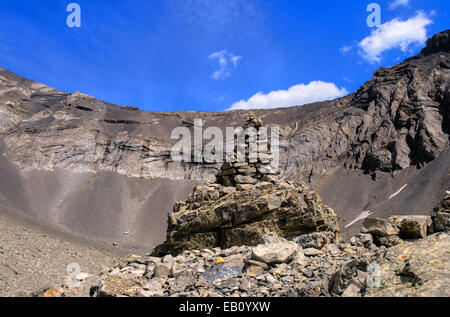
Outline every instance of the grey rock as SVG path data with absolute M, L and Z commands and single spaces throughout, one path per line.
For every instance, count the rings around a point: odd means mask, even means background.
M 332 281 L 331 285 L 330 293 L 333 295 L 341 295 L 347 290 L 350 285 L 354 284 L 357 286 L 358 290 L 364 287 L 364 278 L 361 273 L 362 271 L 366 271 L 369 264 L 366 259 L 359 259 L 350 261 L 343 265 L 341 269 L 337 271 L 333 278 L 330 280 Z M 356 289 L 353 288 L 348 291 L 352 292 Z
M 385 246 L 383 247 L 389 248 L 396 245 L 400 244 L 403 242 L 401 238 L 396 235 L 392 236 L 382 237 L 377 237 L 376 242 L 381 246 Z
M 226 195 L 232 194 L 236 192 L 236 187 L 225 187 L 220 190 L 221 194 Z
M 245 176 L 239 175 L 237 176 L 235 176 L 235 181 L 240 184 L 256 184 L 257 182 L 257 180 L 249 176 Z
M 229 279 L 237 277 L 242 275 L 243 273 L 243 269 L 244 267 L 240 265 L 238 266 L 224 266 L 223 262 L 209 267 L 207 267 L 204 271 L 203 276 L 205 280 L 211 282 L 216 280 Z
M 184 274 L 180 276 L 179 276 L 173 281 L 169 283 L 169 288 L 170 288 L 172 292 L 174 292 L 178 293 L 186 291 L 190 289 L 190 287 L 194 285 L 196 280 L 194 277 L 188 274 Z
M 432 220 L 430 216 L 415 216 L 409 215 L 407 216 L 393 216 L 389 218 L 389 222 L 390 221 L 398 226 L 400 230 L 401 237 L 408 239 L 414 239 L 425 238 L 432 224 Z
M 400 231 L 400 230 L 396 225 L 389 221 L 384 219 L 374 218 L 367 218 L 364 222 L 362 232 L 365 233 L 369 233 L 375 236 L 384 237 L 393 235 L 397 235 Z
M 256 277 L 260 275 L 266 270 L 268 269 L 268 265 L 265 263 L 253 260 L 247 260 L 245 261 L 244 272 L 245 274 L 250 277 Z
M 296 254 L 294 256 L 292 263 L 296 264 L 297 265 L 303 266 L 306 264 L 307 260 L 303 250 L 300 246 L 297 250 Z
M 366 246 L 373 242 L 373 240 L 372 235 L 369 234 L 359 233 L 354 236 L 365 246 Z
M 274 284 L 278 281 L 271 275 L 269 274 L 267 275 L 266 276 L 266 281 L 270 284 Z
M 293 241 L 299 244 L 305 249 L 310 248 L 314 248 L 320 250 L 326 245 L 327 241 L 328 240 L 326 235 L 325 234 L 317 233 L 310 233 L 312 234 L 307 234 L 299 236 L 293 239 Z
M 328 251 L 333 255 L 340 255 L 342 253 L 340 249 L 334 244 L 329 244 L 327 248 Z
M 356 285 L 352 283 L 350 286 L 348 286 L 346 290 L 342 293 L 342 297 L 361 297 L 360 290 L 361 292 L 361 288 Z
M 172 275 L 172 268 L 173 264 L 167 263 L 161 263 L 156 265 L 154 272 L 155 277 L 168 277 Z
M 241 281 L 240 288 L 241 290 L 246 292 L 250 290 L 252 288 L 252 284 L 248 279 L 244 279 Z
M 304 255 L 307 256 L 317 256 L 323 254 L 324 252 L 320 250 L 313 248 L 308 248 L 304 250 Z
M 286 263 L 291 261 L 297 252 L 297 246 L 292 243 L 287 242 L 283 243 L 275 243 L 262 245 L 252 248 L 252 259 L 268 264 L 282 263 Z

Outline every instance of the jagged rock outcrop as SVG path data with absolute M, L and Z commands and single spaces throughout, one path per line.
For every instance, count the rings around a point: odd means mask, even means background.
M 421 51 L 420 56 L 424 56 L 434 54 L 441 53 L 450 52 L 450 30 L 446 30 L 446 31 L 440 33 L 427 40 L 426 47 Z
M 291 238 L 313 232 L 323 232 L 331 242 L 337 240 L 339 229 L 336 216 L 333 210 L 324 205 L 319 195 L 306 186 L 278 180 L 276 167 L 271 166 L 272 159 L 271 152 L 265 153 L 263 160 L 260 156 L 252 162 L 250 148 L 252 142 L 261 142 L 247 137 L 244 144 L 237 144 L 234 153 L 237 158 L 237 148 L 242 146 L 245 154 L 245 162 L 224 163 L 217 177 L 217 183 L 211 183 L 196 187 L 187 200 L 175 204 L 173 213 L 169 214 L 168 219 L 167 241 L 156 249 L 155 254 L 163 254 L 167 253 L 176 254 L 189 250 L 219 247 L 226 248 L 243 245 L 256 245 L 262 242 L 264 234 L 272 232 L 286 238 Z M 245 128 L 253 127 L 257 133 L 262 126 L 262 121 L 253 114 L 246 120 Z
M 186 250 L 220 247 L 226 248 L 235 245 L 254 245 L 262 242 L 262 236 L 270 230 L 286 238 L 291 238 L 303 234 L 317 231 L 326 233 L 334 241 L 338 232 L 337 217 L 331 209 L 323 205 L 317 193 L 307 188 L 288 183 L 276 185 L 264 181 L 243 191 L 238 191 L 228 194 L 224 193 L 224 188 L 215 188 L 208 185 L 196 188 L 191 197 L 201 197 L 202 200 L 194 200 L 190 202 L 180 203 L 176 206 L 187 204 L 182 210 L 169 215 L 169 221 L 167 239 L 161 252 L 177 253 Z M 212 199 L 202 196 L 205 190 Z M 194 207 L 196 203 L 198 207 Z
M 368 233 L 358 234 L 350 239 L 352 244 L 360 246 L 374 242 L 383 250 L 381 259 L 374 261 L 368 266 L 359 260 L 345 264 L 334 278 L 332 294 L 351 297 L 366 296 L 374 296 L 379 297 L 392 296 L 397 297 L 412 296 L 416 297 L 449 296 L 450 282 L 448 271 L 450 267 L 448 260 L 450 253 L 450 237 L 447 232 L 433 234 L 437 223 L 432 221 L 430 216 L 393 216 L 388 219 L 368 218 L 364 223 L 363 231 Z M 361 265 L 366 267 L 366 271 L 371 274 L 364 274 L 358 271 Z

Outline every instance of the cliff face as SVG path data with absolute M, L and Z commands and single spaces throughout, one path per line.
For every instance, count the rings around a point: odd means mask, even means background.
M 431 211 L 449 185 L 449 159 L 450 55 L 449 30 L 435 36 L 427 42 L 427 46 L 419 55 L 393 67 L 379 69 L 372 78 L 353 94 L 336 100 L 292 108 L 254 111 L 269 126 L 279 126 L 281 131 L 281 173 L 285 179 L 306 181 L 318 188 L 326 203 L 340 215 L 342 223 L 347 223 L 365 208 L 382 213 L 421 213 Z M 182 189 L 167 204 L 183 199 L 195 182 L 212 181 L 220 166 L 216 164 L 176 164 L 170 160 L 170 149 L 175 140 L 170 139 L 172 129 L 179 126 L 192 127 L 194 119 L 203 119 L 205 126 L 237 127 L 248 113 L 244 111 L 210 113 L 190 112 L 165 113 L 145 112 L 129 107 L 119 107 L 79 93 L 67 94 L 20 77 L 5 70 L 0 70 L 0 146 L 4 155 L 1 159 L 6 170 L 18 169 L 10 178 L 27 183 L 31 173 L 42 173 L 41 179 L 53 178 L 56 173 L 75 173 L 74 180 L 86 174 L 86 180 L 71 183 L 58 198 L 62 201 L 52 205 L 56 214 L 65 200 L 98 182 L 97 176 L 109 173 L 114 177 L 142 178 L 144 182 L 156 182 L 155 177 L 182 184 Z M 7 193 L 11 184 L 2 177 L 0 204 L 26 212 L 31 208 L 29 193 L 13 199 Z M 51 192 L 49 184 L 45 190 L 40 186 L 34 186 L 35 196 L 44 196 Z M 159 210 L 162 216 L 154 218 L 158 225 L 165 226 L 165 213 L 170 212 L 170 206 L 167 211 Z M 121 202 L 120 212 L 126 209 L 127 205 L 134 206 L 134 200 L 130 195 L 132 203 Z M 393 198 L 387 199 L 405 184 L 407 188 Z M 100 221 L 104 205 L 99 203 L 96 209 Z M 152 194 L 148 193 L 139 202 L 152 200 Z M 36 206 L 33 214 L 43 215 Z M 106 197 L 92 197 L 100 200 Z

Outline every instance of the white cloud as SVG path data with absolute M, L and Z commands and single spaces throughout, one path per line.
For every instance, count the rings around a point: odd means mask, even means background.
M 230 54 L 227 50 L 223 50 L 211 54 L 208 58 L 211 60 L 217 60 L 220 68 L 212 74 L 211 78 L 215 80 L 219 80 L 224 79 L 230 76 L 231 74 L 229 65 L 231 64 L 233 67 L 237 67 L 239 62 L 242 58 L 242 56 L 237 56 L 231 53 Z
M 352 47 L 347 45 L 343 45 L 345 46 L 341 47 L 339 51 L 340 51 L 342 55 L 346 55 L 348 53 L 352 50 Z
M 418 12 L 416 16 L 412 17 L 405 21 L 400 20 L 396 18 L 383 24 L 378 28 L 372 31 L 370 36 L 366 37 L 358 44 L 359 46 L 362 57 L 372 63 L 379 62 L 381 59 L 381 54 L 389 49 L 400 48 L 405 53 L 412 44 L 425 44 L 427 37 L 427 32 L 426 27 L 433 22 L 422 12 Z
M 229 110 L 244 109 L 268 109 L 273 108 L 297 106 L 315 102 L 328 100 L 337 98 L 348 94 L 348 91 L 344 88 L 339 89 L 334 83 L 329 83 L 321 81 L 313 81 L 306 85 L 304 84 L 295 85 L 287 90 L 281 90 L 273 91 L 267 94 L 260 92 L 256 94 L 246 101 L 242 100 L 233 104 Z
M 241 60 L 242 56 L 232 56 L 231 58 L 231 62 L 232 62 L 234 67 L 237 67 L 238 62 Z
M 393 0 L 395 1 L 391 2 L 389 8 L 392 10 L 397 8 L 401 6 L 407 6 L 409 4 L 410 0 Z

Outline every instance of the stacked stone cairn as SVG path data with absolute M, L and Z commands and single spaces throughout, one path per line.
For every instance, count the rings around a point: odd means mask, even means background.
M 234 155 L 233 160 L 237 163 L 225 163 L 217 175 L 216 183 L 226 187 L 234 187 L 238 190 L 246 190 L 259 182 L 267 182 L 276 183 L 279 172 L 276 168 L 272 166 L 272 152 L 271 145 L 267 138 L 266 130 L 263 130 L 263 122 L 254 113 L 250 113 L 250 116 L 246 120 L 244 127 L 240 132 L 245 138 L 245 143 L 241 144 L 237 141 L 234 150 Z M 257 153 L 260 147 L 264 149 L 266 153 Z M 238 155 L 240 150 L 242 153 L 242 161 L 240 161 Z M 239 133 L 235 132 L 235 140 Z M 250 132 L 245 134 L 245 131 Z
M 196 187 L 186 201 L 177 202 L 174 206 L 173 213 L 169 214 L 166 241 L 154 249 L 154 255 L 179 254 L 187 250 L 201 250 L 207 248 L 227 248 L 244 245 L 253 246 L 264 243 L 263 235 L 273 233 L 287 239 L 310 233 L 321 233 L 331 242 L 338 240 L 338 218 L 333 210 L 324 205 L 319 195 L 304 184 L 297 184 L 280 180 L 278 171 L 272 165 L 272 150 L 267 137 L 261 138 L 263 122 L 252 112 L 245 122 L 244 131 L 251 127 L 254 133 L 245 133 L 245 144 L 237 142 L 234 148 L 234 159 L 238 159 L 241 152 L 245 153 L 245 162 L 225 162 L 216 177 L 216 182 Z M 252 153 L 252 142 L 266 146 L 268 152 L 255 158 Z

